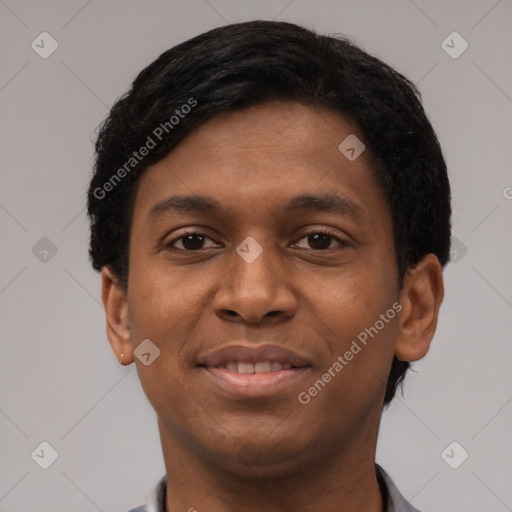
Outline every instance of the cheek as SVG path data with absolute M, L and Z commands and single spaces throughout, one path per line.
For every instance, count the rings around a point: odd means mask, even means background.
M 197 286 L 198 279 L 188 276 L 186 272 L 172 271 L 164 265 L 154 265 L 144 264 L 144 274 L 134 271 L 130 285 L 130 317 L 134 328 L 140 332 L 143 328 L 146 336 L 152 335 L 158 338 L 162 337 L 164 333 L 171 334 L 174 327 L 178 329 L 183 318 L 197 309 L 200 301 L 205 299 L 204 286 Z
M 133 279 L 130 284 L 129 295 L 130 318 L 132 345 L 134 349 L 143 339 L 151 339 L 161 351 L 157 361 L 165 370 L 157 379 L 157 386 L 166 385 L 169 395 L 180 391 L 178 383 L 184 384 L 188 380 L 190 370 L 195 367 L 194 350 L 201 341 L 211 334 L 208 324 L 209 316 L 205 314 L 209 309 L 212 298 L 208 291 L 214 287 L 219 274 L 211 270 L 198 271 L 170 271 L 168 265 L 152 265 L 147 264 L 143 275 L 133 274 Z M 145 389 L 144 380 L 148 379 L 147 385 L 150 385 L 154 375 L 146 372 L 140 361 L 136 360 L 142 384 Z M 166 369 L 172 375 L 165 375 Z
M 323 363 L 327 369 L 341 356 L 348 360 L 342 371 L 347 377 L 351 374 L 350 380 L 360 380 L 361 374 L 374 373 L 378 380 L 386 380 L 394 351 L 394 342 L 397 332 L 397 313 L 393 306 L 398 307 L 395 273 L 376 263 L 372 265 L 361 266 L 357 271 L 349 270 L 341 272 L 334 278 L 318 281 L 313 288 L 310 280 L 304 291 L 304 297 L 307 297 L 310 322 L 315 324 L 319 336 L 324 342 L 327 348 Z M 359 384 L 364 387 L 362 380 Z
M 358 294 L 346 294 L 346 300 L 338 300 L 338 308 L 334 307 L 335 302 L 326 302 L 323 316 L 315 320 L 318 327 L 324 333 L 323 340 L 327 348 L 325 357 L 310 385 L 322 389 L 315 408 L 342 428 L 346 421 L 346 411 L 350 411 L 355 425 L 363 423 L 365 411 L 375 410 L 383 398 L 393 356 L 398 326 L 396 311 L 392 308 L 393 302 L 371 294 L 363 297 L 360 289 Z M 317 386 L 318 380 L 327 381 L 325 389 L 321 383 Z
M 368 326 L 369 322 L 373 323 L 391 306 L 397 295 L 393 273 L 387 272 L 377 262 L 367 264 L 355 264 L 341 270 L 337 273 L 318 279 L 309 279 L 303 283 L 302 292 L 308 303 L 307 307 L 322 319 L 330 324 L 345 328 L 341 330 L 346 332 L 348 328 L 363 328 Z
M 182 279 L 157 266 L 153 268 L 146 264 L 143 273 L 132 273 L 129 291 L 130 326 L 132 346 L 135 350 L 142 340 L 149 339 L 157 346 L 161 353 L 148 367 L 135 357 L 135 363 L 141 385 L 150 403 L 159 413 L 167 410 L 171 402 L 176 410 L 182 410 L 182 415 L 186 416 L 187 393 L 184 393 L 184 387 L 187 380 L 186 370 L 180 357 L 184 345 L 188 339 L 193 325 L 190 318 L 195 318 L 194 312 L 201 307 L 198 302 L 200 296 L 197 288 L 186 286 Z

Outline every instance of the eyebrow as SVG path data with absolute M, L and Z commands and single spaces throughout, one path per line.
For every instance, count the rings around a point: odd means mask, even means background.
M 362 220 L 367 217 L 364 209 L 360 206 L 347 198 L 341 197 L 336 194 L 328 194 L 302 194 L 292 197 L 284 206 L 284 212 L 289 213 L 299 211 L 322 212 L 330 213 L 350 217 L 356 220 Z M 184 196 L 172 196 L 158 203 L 152 207 L 148 214 L 148 218 L 154 219 L 168 213 L 185 213 L 220 214 L 227 211 L 216 199 L 208 196 L 194 195 L 186 195 Z

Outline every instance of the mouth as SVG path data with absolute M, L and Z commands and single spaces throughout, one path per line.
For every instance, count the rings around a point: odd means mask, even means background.
M 247 362 L 237 362 L 235 359 L 224 364 L 219 364 L 213 367 L 204 366 L 208 368 L 224 369 L 239 374 L 257 374 L 277 372 L 284 370 L 294 369 L 304 367 L 302 366 L 295 366 L 288 362 L 270 361 L 259 361 L 255 363 Z
M 244 345 L 231 345 L 212 352 L 201 359 L 198 367 L 202 368 L 215 387 L 226 395 L 245 398 L 268 397 L 287 391 L 303 379 L 304 375 L 312 366 L 308 360 L 293 351 L 280 346 L 272 345 L 263 345 L 255 348 Z

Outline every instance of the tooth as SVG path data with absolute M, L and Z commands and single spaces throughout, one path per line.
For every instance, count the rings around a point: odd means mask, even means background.
M 226 369 L 226 365 L 224 364 L 220 364 L 216 366 L 215 367 L 215 368 L 220 369 Z
M 226 363 L 226 365 L 227 369 L 233 372 L 238 372 L 238 364 L 234 361 L 230 361 Z
M 257 362 L 255 365 L 255 373 L 262 373 L 269 372 L 271 371 L 270 366 L 270 362 L 266 361 L 268 362 Z
M 273 372 L 278 371 L 282 369 L 282 367 L 281 363 L 274 361 L 270 363 L 270 370 Z
M 254 373 L 254 364 L 250 363 L 243 363 L 239 362 L 238 365 L 237 370 L 238 368 L 238 373 L 242 373 L 247 374 Z
M 285 370 L 293 368 L 291 367 L 293 366 L 289 363 L 283 363 L 282 365 L 282 369 Z

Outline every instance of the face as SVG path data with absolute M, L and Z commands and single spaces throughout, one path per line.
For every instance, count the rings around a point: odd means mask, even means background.
M 391 214 L 372 171 L 367 150 L 352 162 L 337 147 L 350 134 L 363 138 L 356 126 L 331 111 L 314 109 L 292 102 L 271 102 L 245 110 L 220 114 L 192 133 L 164 159 L 146 170 L 139 183 L 133 213 L 129 254 L 129 281 L 123 308 L 126 331 L 125 361 L 143 340 L 149 339 L 161 352 L 149 366 L 134 358 L 144 391 L 157 413 L 164 445 L 184 447 L 198 457 L 252 474 L 264 469 L 277 472 L 301 463 L 308 464 L 329 458 L 335 445 L 344 451 L 377 433 L 385 387 L 398 336 L 398 289 Z

